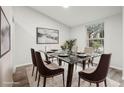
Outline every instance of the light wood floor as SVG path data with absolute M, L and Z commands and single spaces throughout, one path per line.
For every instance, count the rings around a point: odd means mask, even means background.
M 14 75 L 13 74 L 13 78 L 14 82 L 18 82 L 14 84 L 13 83 L 13 87 L 29 87 L 29 83 L 28 80 L 26 73 L 26 67 L 31 66 L 33 65 L 25 65 L 27 66 L 23 66 L 16 68 L 16 71 Z M 122 71 L 110 68 L 109 70 L 108 77 L 112 79 L 113 80 L 118 81 L 116 82 L 120 82 L 120 87 L 124 87 L 124 81 L 122 79 Z

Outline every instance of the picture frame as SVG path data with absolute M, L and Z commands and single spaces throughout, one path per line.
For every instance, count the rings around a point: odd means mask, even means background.
M 10 25 L 8 20 L 1 6 L 0 8 L 0 57 L 1 57 L 8 53 L 11 49 L 11 38 Z
M 38 27 L 36 29 L 36 43 L 39 44 L 59 44 L 59 30 L 55 29 L 44 28 Z

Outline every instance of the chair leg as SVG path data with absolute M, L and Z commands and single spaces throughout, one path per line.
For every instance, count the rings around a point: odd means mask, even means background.
M 63 87 L 65 87 L 65 82 L 64 77 L 64 73 L 62 74 L 63 76 Z
M 96 83 L 96 86 L 99 87 L 99 83 Z
M 107 87 L 107 83 L 105 78 L 104 83 L 106 88 Z
M 91 87 L 91 83 L 90 81 L 90 85 Z
M 32 76 L 33 76 L 35 66 L 33 64 Z
M 40 77 L 40 73 L 38 79 L 37 87 L 39 87 Z
M 43 86 L 44 88 L 46 85 L 46 77 L 44 77 Z
M 89 69 L 90 62 L 90 58 L 88 61 L 88 67 Z
M 82 64 L 82 69 L 85 70 L 86 62 L 86 60 L 84 60 Z
M 59 65 L 60 67 L 62 64 L 62 60 L 58 59 Z
M 37 80 L 38 68 L 36 68 L 36 72 L 35 81 Z
M 93 62 L 94 58 L 92 58 L 91 60 L 91 64 L 93 67 Z
M 80 87 L 80 77 L 79 75 L 78 83 L 78 87 Z

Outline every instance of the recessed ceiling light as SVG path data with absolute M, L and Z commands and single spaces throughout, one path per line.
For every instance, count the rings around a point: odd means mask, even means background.
M 65 5 L 62 7 L 67 8 L 70 6 Z

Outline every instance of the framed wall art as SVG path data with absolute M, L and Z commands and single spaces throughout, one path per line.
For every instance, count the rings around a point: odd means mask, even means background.
M 36 30 L 36 40 L 37 44 L 58 44 L 59 42 L 59 30 L 54 29 L 44 28 L 37 27 Z
M 10 42 L 11 44 L 10 35 L 10 25 L 4 12 L 0 6 L 0 57 L 4 56 L 5 54 L 9 52 L 11 48 L 10 49 L 11 45 Z

